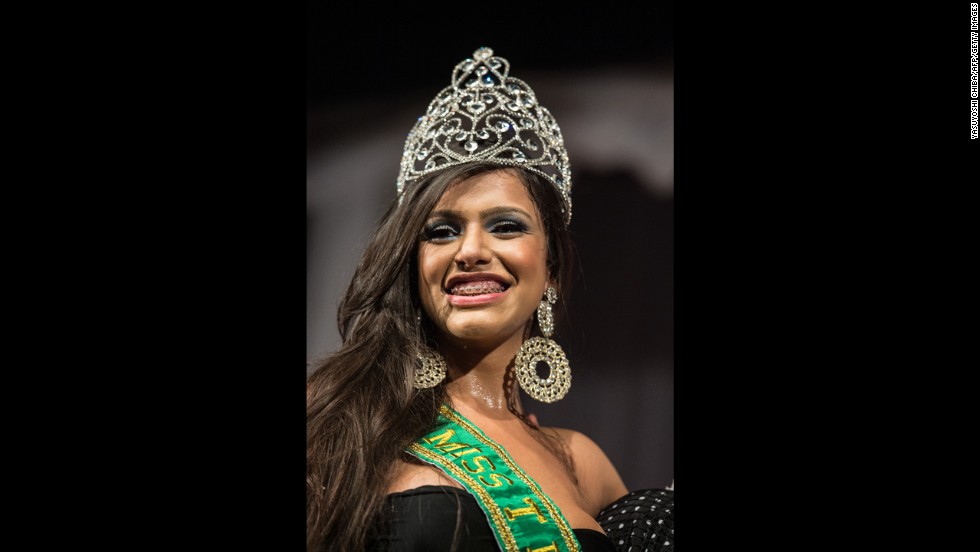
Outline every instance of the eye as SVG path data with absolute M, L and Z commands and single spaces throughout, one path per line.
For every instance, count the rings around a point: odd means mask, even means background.
M 509 219 L 505 219 L 494 222 L 490 226 L 490 231 L 495 234 L 507 236 L 527 232 L 527 226 L 521 221 Z
M 423 238 L 427 241 L 439 243 L 449 241 L 459 235 L 459 230 L 454 225 L 443 222 L 437 222 L 426 226 L 423 232 Z

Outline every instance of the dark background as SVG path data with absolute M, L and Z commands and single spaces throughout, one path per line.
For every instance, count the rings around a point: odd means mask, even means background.
M 672 2 L 657 1 L 644 3 L 642 7 L 585 4 L 575 7 L 532 2 L 510 6 L 454 3 L 451 8 L 437 4 L 380 6 L 374 16 L 347 17 L 330 3 L 311 1 L 307 5 L 307 105 L 315 110 L 335 101 L 359 98 L 403 100 L 405 91 L 426 91 L 434 85 L 431 96 L 448 83 L 453 66 L 481 45 L 491 46 L 503 57 L 519 55 L 521 72 L 554 71 L 579 72 L 614 64 L 638 63 L 645 66 L 671 62 L 673 54 L 674 23 Z
M 673 14 L 670 2 L 655 2 L 641 10 L 586 7 L 573 17 L 542 6 L 510 10 L 500 6 L 483 13 L 454 11 L 452 17 L 415 9 L 351 30 L 322 4 L 310 5 L 308 45 L 308 354 L 312 358 L 340 346 L 335 324 L 336 307 L 374 224 L 392 198 L 405 135 L 438 91 L 449 84 L 453 66 L 484 45 L 511 62 L 511 76 L 527 81 L 561 126 L 569 149 L 573 178 L 573 232 L 578 254 L 575 283 L 555 338 L 566 351 L 572 368 L 573 386 L 564 400 L 549 406 L 525 397 L 524 404 L 543 424 L 580 430 L 599 444 L 617 467 L 629 488 L 664 488 L 674 481 L 673 166 Z

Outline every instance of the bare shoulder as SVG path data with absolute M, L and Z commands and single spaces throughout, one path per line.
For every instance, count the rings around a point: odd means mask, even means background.
M 428 485 L 445 486 L 451 486 L 462 488 L 460 484 L 435 467 L 428 465 L 413 464 L 402 460 L 398 460 L 386 491 L 389 494 Z
M 601 447 L 590 438 L 579 431 L 563 428 L 549 427 L 541 430 L 557 435 L 565 444 L 572 456 L 575 468 L 575 472 L 582 490 L 592 503 L 596 511 L 628 493 L 627 488 L 615 467 Z

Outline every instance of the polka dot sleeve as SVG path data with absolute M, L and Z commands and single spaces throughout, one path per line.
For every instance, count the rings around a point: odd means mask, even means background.
M 645 489 L 631 492 L 603 509 L 596 518 L 619 552 L 673 552 L 673 501 L 674 491 L 669 489 Z

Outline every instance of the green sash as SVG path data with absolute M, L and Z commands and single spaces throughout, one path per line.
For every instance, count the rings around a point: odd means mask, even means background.
M 501 550 L 508 552 L 576 552 L 580 550 L 578 541 L 561 512 L 539 487 L 513 460 L 504 448 L 489 438 L 481 430 L 448 406 L 442 405 L 436 428 L 411 445 L 408 452 L 444 471 L 472 494 L 486 514 Z

